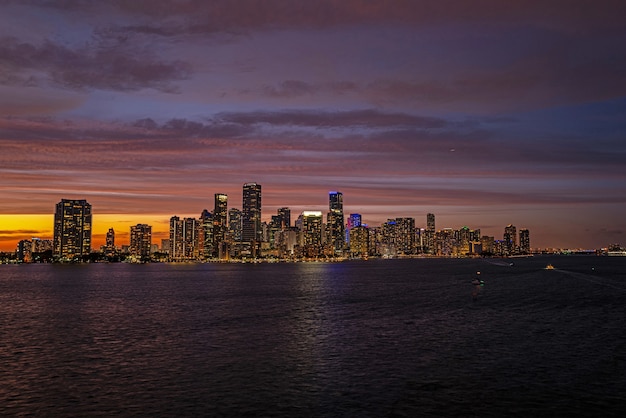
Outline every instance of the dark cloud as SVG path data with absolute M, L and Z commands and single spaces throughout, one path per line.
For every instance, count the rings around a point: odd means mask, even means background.
M 374 109 L 364 109 L 351 111 L 326 111 L 322 110 L 300 111 L 294 110 L 269 112 L 265 111 L 242 113 L 220 113 L 216 115 L 215 120 L 222 123 L 233 123 L 250 125 L 267 124 L 274 126 L 290 126 L 320 128 L 339 128 L 354 127 L 381 128 L 409 126 L 427 129 L 443 128 L 450 124 L 445 120 L 440 118 L 419 116 L 403 113 L 384 112 Z
M 173 82 L 186 79 L 190 73 L 190 66 L 180 61 L 162 61 L 147 53 L 139 54 L 117 48 L 101 48 L 97 45 L 89 45 L 78 48 L 72 48 L 54 43 L 48 40 L 39 45 L 23 42 L 11 37 L 0 39 L 0 59 L 4 76 L 0 80 L 5 83 L 36 83 L 39 73 L 43 71 L 47 79 L 59 85 L 75 89 L 92 88 L 127 91 L 150 88 L 165 92 L 176 92 L 176 87 Z
M 626 6 L 620 1 L 591 2 L 583 0 L 553 0 L 548 2 L 537 0 L 513 0 L 505 2 L 497 0 L 482 0 L 473 2 L 416 0 L 396 0 L 390 3 L 365 0 L 319 0 L 315 1 L 299 0 L 290 1 L 278 0 L 190 0 L 168 1 L 138 0 L 133 1 L 117 0 L 99 2 L 75 0 L 56 1 L 42 0 L 30 3 L 59 10 L 89 14 L 106 12 L 146 18 L 146 22 L 158 20 L 164 23 L 138 26 L 134 28 L 147 32 L 166 34 L 174 33 L 163 29 L 168 26 L 177 27 L 179 31 L 213 33 L 218 31 L 287 28 L 326 28 L 339 25 L 370 24 L 419 24 L 466 23 L 470 22 L 499 24 L 517 22 L 540 24 L 576 30 L 591 28 L 622 27 Z M 186 25 L 180 25 L 179 19 L 185 21 Z

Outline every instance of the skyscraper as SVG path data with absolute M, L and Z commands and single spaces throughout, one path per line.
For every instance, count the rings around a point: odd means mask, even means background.
M 82 256 L 88 255 L 91 251 L 92 216 L 91 212 L 92 206 L 85 200 L 74 200 L 62 199 L 56 206 L 54 221 L 54 232 L 53 255 L 57 257 L 71 259 Z
M 426 230 L 434 233 L 436 228 L 435 227 L 435 215 L 431 213 L 428 213 L 427 216 L 427 226 Z
M 517 234 L 516 227 L 512 225 L 509 225 L 505 227 L 504 237 L 503 235 L 506 255 L 510 255 L 516 253 L 517 249 Z
M 519 232 L 519 249 L 520 253 L 525 254 L 530 254 L 531 250 L 530 245 L 530 237 L 529 230 L 525 228 L 521 228 Z
M 115 252 L 115 233 L 113 228 L 109 228 L 109 229 L 106 235 L 106 239 L 105 252 L 108 255 L 113 255 Z
M 203 259 L 209 259 L 213 257 L 214 240 L 213 233 L 213 217 L 211 213 L 206 209 L 204 209 L 200 216 L 199 222 L 200 224 L 200 235 L 199 239 L 200 245 L 200 254 Z
M 231 240 L 235 242 L 242 242 L 242 211 L 236 208 L 232 208 L 228 210 L 229 217 L 228 215 L 228 223 L 229 227 L 228 228 Z
M 329 242 L 336 252 L 340 252 L 343 250 L 345 241 L 344 226 L 343 201 L 343 196 L 341 192 L 335 191 L 331 191 L 329 194 L 329 211 L 327 216 L 328 234 Z
M 316 211 L 303 211 L 298 220 L 298 224 L 300 231 L 300 245 L 303 251 L 303 255 L 307 257 L 315 257 L 319 256 L 321 252 L 323 223 L 322 212 Z
M 290 227 L 291 225 L 291 215 L 290 217 L 291 212 L 289 207 L 283 207 L 278 209 L 277 214 L 281 219 L 281 226 L 280 224 L 281 229 Z
M 228 207 L 228 199 L 226 194 L 218 193 L 214 195 L 215 199 L 215 205 L 213 213 L 213 223 L 214 257 L 220 258 L 225 256 L 226 252 L 224 246 L 225 233 L 226 233 L 228 227 L 227 223 Z
M 152 241 L 151 242 L 152 235 L 150 226 L 146 224 L 138 224 L 130 227 L 130 240 L 129 251 L 132 256 L 139 258 L 144 259 L 150 256 Z
M 244 242 L 253 243 L 256 247 L 262 240 L 261 215 L 261 185 L 254 183 L 245 183 L 243 187 L 242 216 L 242 236 L 241 240 Z
M 177 216 L 170 217 L 169 244 L 169 257 L 170 261 L 177 261 L 182 260 L 184 256 L 183 252 L 184 232 L 184 224 L 182 220 Z
M 427 226 L 425 232 L 425 236 L 423 240 L 424 246 L 425 246 L 422 251 L 433 254 L 435 250 L 435 238 L 436 232 L 435 219 L 435 215 L 431 213 L 427 213 Z

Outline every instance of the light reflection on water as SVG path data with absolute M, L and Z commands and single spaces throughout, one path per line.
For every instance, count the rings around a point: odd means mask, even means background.
M 0 415 L 84 416 L 89 415 L 156 416 L 188 415 L 339 416 L 516 416 L 543 415 L 582 416 L 592 411 L 603 416 L 620 416 L 626 391 L 626 345 L 623 331 L 626 320 L 626 260 L 591 257 L 536 258 L 516 261 L 513 267 L 478 260 L 405 260 L 334 263 L 256 264 L 48 265 L 0 266 L 0 361 Z M 477 302 L 471 302 L 471 278 L 478 269 L 487 283 Z M 558 270 L 542 270 L 551 261 Z

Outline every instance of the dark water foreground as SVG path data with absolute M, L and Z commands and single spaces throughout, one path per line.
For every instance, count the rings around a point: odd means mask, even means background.
M 357 417 L 416 416 L 592 416 L 599 417 L 622 416 L 626 403 L 626 258 L 586 256 L 515 259 L 513 267 L 503 260 L 397 260 L 337 263 L 257 264 L 40 265 L 0 266 L 0 415 L 65 416 L 353 416 Z M 485 282 L 476 301 L 472 301 L 472 280 L 477 269 Z M 556 270 L 542 269 L 551 262 Z

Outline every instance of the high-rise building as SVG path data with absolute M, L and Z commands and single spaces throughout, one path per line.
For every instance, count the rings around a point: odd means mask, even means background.
M 215 199 L 215 205 L 213 213 L 213 223 L 214 257 L 219 258 L 225 257 L 227 253 L 225 246 L 225 234 L 228 227 L 227 223 L 228 207 L 228 198 L 226 194 L 218 193 L 214 195 Z
M 242 242 L 242 211 L 236 208 L 232 208 L 228 210 L 229 215 L 228 218 L 228 225 L 229 225 L 228 229 L 231 240 L 235 242 Z
M 57 257 L 70 259 L 87 255 L 91 252 L 92 219 L 91 206 L 86 200 L 76 200 L 62 199 L 56 206 L 54 218 L 54 232 L 53 255 Z
M 200 254 L 203 259 L 209 259 L 213 257 L 214 249 L 213 222 L 213 218 L 211 213 L 205 208 L 201 214 L 199 222 L 200 224 L 200 234 L 199 238 L 200 246 Z
M 353 257 L 367 257 L 369 252 L 369 232 L 368 228 L 364 226 L 359 225 L 350 228 L 350 252 Z
M 300 245 L 303 250 L 303 255 L 307 257 L 316 257 L 320 255 L 322 246 L 322 241 L 323 221 L 322 212 L 316 211 L 303 211 L 298 220 L 298 224 L 300 232 Z
M 144 224 L 138 224 L 130 227 L 130 240 L 129 251 L 131 256 L 144 259 L 150 256 L 151 251 L 152 239 L 151 241 L 152 235 L 151 226 Z
M 198 220 L 195 218 L 184 218 L 183 223 L 183 255 L 184 259 L 189 260 L 195 260 L 199 258 L 199 250 L 200 246 L 199 237 L 199 231 L 200 229 Z
M 242 233 L 241 241 L 253 244 L 253 248 L 259 245 L 262 240 L 261 215 L 261 185 L 256 183 L 247 183 L 243 185 L 243 196 L 241 217 Z
M 184 257 L 183 249 L 184 235 L 184 225 L 183 221 L 178 216 L 174 216 L 170 218 L 169 243 L 169 257 L 170 261 L 181 261 Z
M 336 253 L 343 250 L 345 242 L 344 224 L 343 203 L 343 196 L 341 192 L 335 191 L 331 191 L 329 194 L 329 211 L 327 215 L 328 237 L 328 241 Z
M 511 255 L 517 253 L 517 234 L 516 227 L 512 225 L 505 226 L 504 236 L 503 237 L 505 249 L 505 255 Z
M 426 253 L 434 254 L 436 250 L 435 247 L 435 238 L 436 234 L 435 219 L 435 215 L 431 213 L 427 213 L 427 226 L 424 232 L 425 232 L 423 240 L 422 239 L 424 246 L 422 251 Z
M 345 241 L 351 249 L 350 242 L 350 230 L 355 227 L 361 226 L 362 220 L 361 216 L 360 214 L 356 214 L 352 213 L 354 214 L 350 214 L 347 220 L 345 231 Z
M 278 209 L 277 214 L 280 218 L 281 222 L 281 226 L 280 224 L 281 229 L 288 228 L 291 226 L 291 212 L 289 207 L 283 207 Z
M 427 216 L 427 226 L 426 230 L 429 231 L 435 232 L 436 228 L 435 227 L 435 215 L 431 213 L 428 213 Z
M 415 253 L 415 219 L 410 217 L 406 217 L 404 218 L 396 218 L 396 233 L 397 237 L 396 246 L 398 253 L 406 255 Z
M 106 235 L 105 248 L 105 252 L 107 255 L 111 255 L 115 253 L 115 233 L 113 228 L 109 228 L 109 229 Z
M 525 228 L 521 228 L 519 232 L 519 252 L 523 254 L 530 254 L 531 250 L 530 243 L 530 237 L 529 230 Z

